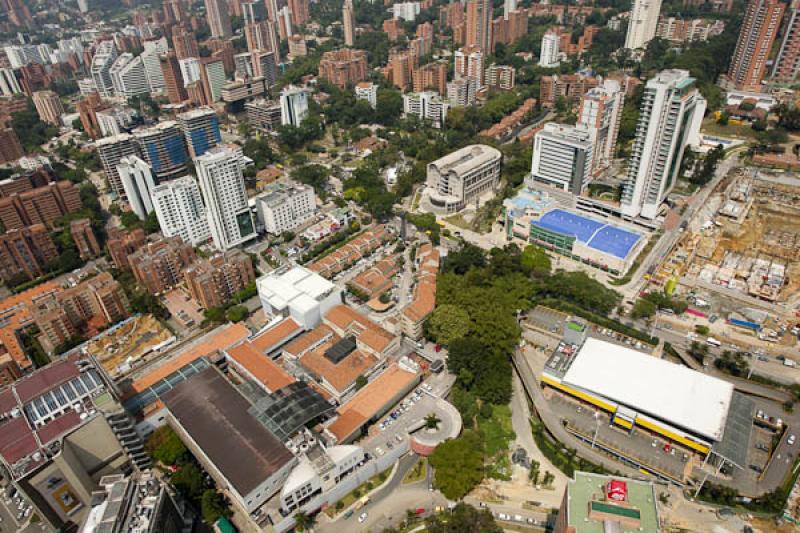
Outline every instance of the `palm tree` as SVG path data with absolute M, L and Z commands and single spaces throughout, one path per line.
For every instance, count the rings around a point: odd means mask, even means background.
M 294 515 L 296 526 L 298 531 L 304 531 L 313 529 L 316 521 L 316 517 L 308 514 L 302 511 L 300 511 Z
M 426 416 L 424 420 L 426 429 L 437 429 L 439 424 L 441 420 L 435 413 L 431 413 Z

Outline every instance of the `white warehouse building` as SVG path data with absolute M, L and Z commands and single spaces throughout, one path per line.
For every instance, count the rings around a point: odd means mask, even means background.
M 319 324 L 323 316 L 333 307 L 342 303 L 341 289 L 321 276 L 301 266 L 295 266 L 287 271 L 279 270 L 273 272 L 256 280 L 256 285 L 263 309 L 268 317 L 291 317 L 306 330 L 311 330 Z

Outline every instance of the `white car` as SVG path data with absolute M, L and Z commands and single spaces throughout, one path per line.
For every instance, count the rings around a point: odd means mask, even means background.
M 361 523 L 362 523 L 367 519 L 368 515 L 366 512 L 363 512 L 358 518 L 358 522 Z
M 792 445 L 794 444 L 796 440 L 796 436 L 793 434 L 789 436 L 789 438 L 787 439 L 787 443 L 788 445 Z

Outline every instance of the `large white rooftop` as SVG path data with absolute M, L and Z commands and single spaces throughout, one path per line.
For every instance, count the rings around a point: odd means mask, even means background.
M 583 389 L 688 431 L 715 441 L 721 440 L 734 390 L 733 384 L 631 349 L 594 338 L 588 338 L 573 361 L 562 380 L 564 384 Z
M 269 274 L 257 280 L 259 293 L 268 300 L 271 306 L 276 309 L 283 309 L 291 303 L 306 308 L 313 302 L 317 302 L 334 289 L 335 285 L 318 274 L 300 266 L 296 266 L 286 272 L 279 274 Z

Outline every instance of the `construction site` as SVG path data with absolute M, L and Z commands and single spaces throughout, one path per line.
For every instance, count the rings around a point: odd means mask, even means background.
M 683 235 L 672 253 L 653 274 L 653 281 L 666 284 L 670 279 L 687 282 L 691 285 L 714 286 L 733 291 L 765 302 L 781 304 L 791 309 L 800 304 L 800 199 L 800 181 L 785 178 L 780 180 L 761 175 L 753 169 L 738 168 L 734 170 L 718 186 L 705 209 Z
M 150 358 L 155 356 L 164 348 L 173 344 L 176 340 L 175 336 L 156 319 L 151 314 L 134 316 L 110 329 L 88 342 L 86 346 L 86 352 L 94 358 L 105 370 L 110 377 L 115 380 L 127 374 L 136 368 L 146 363 Z

